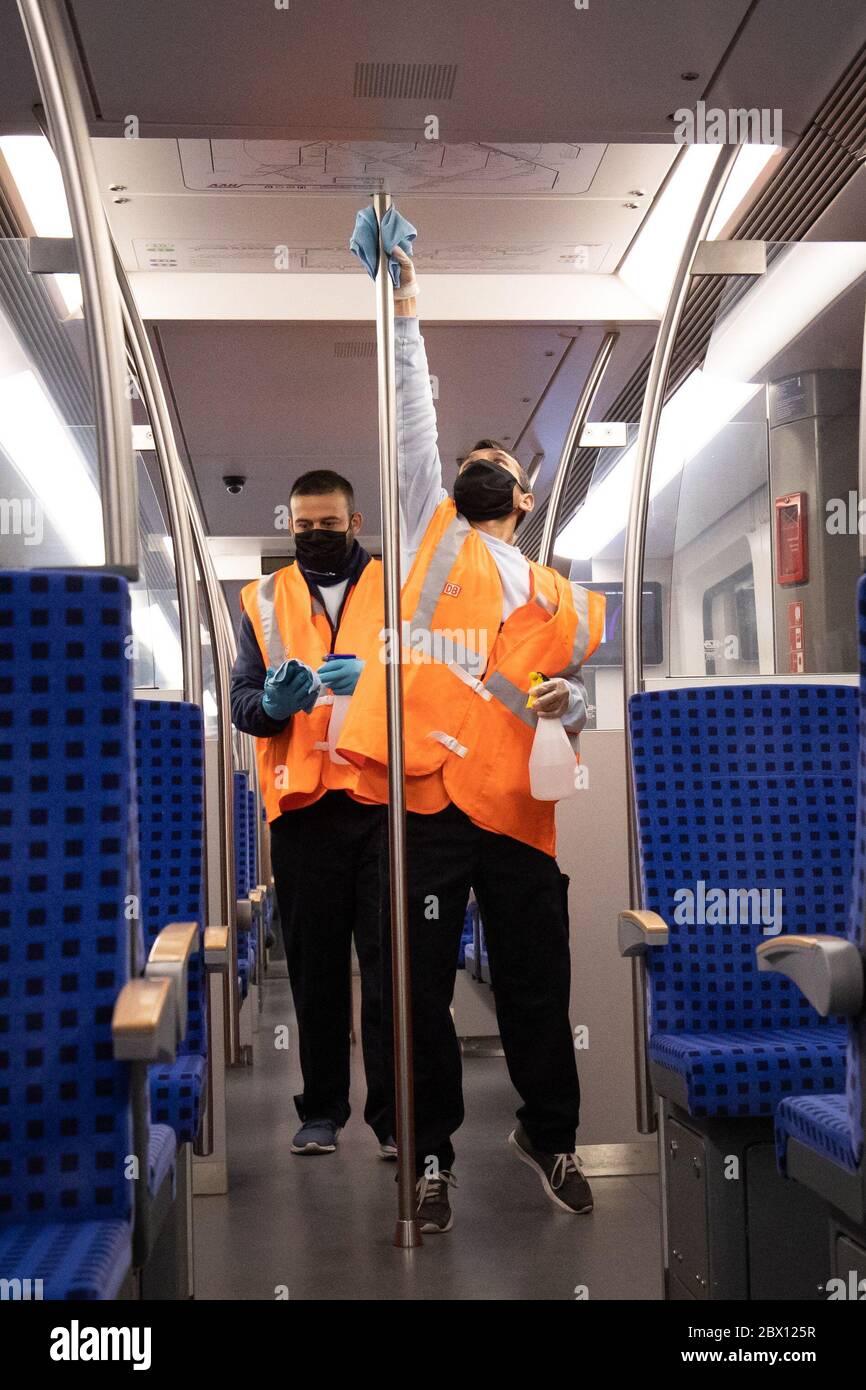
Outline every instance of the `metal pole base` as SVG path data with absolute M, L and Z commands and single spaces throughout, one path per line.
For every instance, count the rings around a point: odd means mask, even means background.
M 408 1220 L 398 1219 L 396 1224 L 393 1245 L 398 1248 L 407 1249 L 420 1247 L 423 1243 L 420 1224 L 416 1218 Z

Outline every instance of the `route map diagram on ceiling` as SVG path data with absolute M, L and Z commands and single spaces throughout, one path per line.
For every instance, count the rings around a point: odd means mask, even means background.
M 577 196 L 588 191 L 605 151 L 605 145 L 549 144 L 448 144 L 440 142 L 356 142 L 261 140 L 179 140 L 178 146 L 184 185 L 189 191 L 230 192 L 310 192 L 371 193 L 375 192 L 489 196 Z

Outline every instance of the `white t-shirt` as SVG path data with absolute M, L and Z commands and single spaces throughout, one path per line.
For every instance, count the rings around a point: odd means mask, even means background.
M 347 588 L 348 579 L 331 585 L 320 586 L 319 589 L 332 625 L 336 628 L 341 605 Z

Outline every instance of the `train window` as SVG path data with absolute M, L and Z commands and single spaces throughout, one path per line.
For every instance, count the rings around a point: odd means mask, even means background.
M 161 482 L 154 463 L 149 465 L 140 452 L 137 456 L 140 532 L 140 577 L 131 587 L 133 629 L 134 687 L 145 690 L 181 692 L 183 688 L 183 670 L 178 597 L 173 546 L 166 518 L 167 509 Z
M 714 304 L 714 326 L 700 364 L 685 372 L 665 405 L 653 467 L 653 496 L 675 509 L 675 535 L 670 567 L 669 670 L 672 676 L 742 677 L 759 674 L 845 673 L 855 670 L 854 592 L 858 571 L 858 420 L 866 271 L 866 244 L 815 243 L 768 245 L 766 274 L 717 280 L 708 293 Z
M 7 568 L 38 568 L 62 565 L 101 565 L 104 559 L 98 461 L 83 318 L 71 312 L 56 283 L 57 277 L 31 275 L 28 266 L 26 241 L 5 238 L 0 241 L 0 563 Z

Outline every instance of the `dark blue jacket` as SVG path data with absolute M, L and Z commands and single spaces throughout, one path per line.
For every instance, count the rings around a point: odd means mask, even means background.
M 245 612 L 242 617 L 238 641 L 237 657 L 232 670 L 230 692 L 232 722 L 240 731 L 258 737 L 272 737 L 284 729 L 290 721 L 273 719 L 262 709 L 262 698 L 267 671 L 251 619 Z M 372 558 L 356 541 L 349 553 L 346 570 L 338 578 L 349 580 L 343 602 Z M 301 572 L 312 594 L 324 604 L 319 586 L 311 574 L 300 565 Z M 336 637 L 336 630 L 328 617 L 332 635 L 331 651 Z

